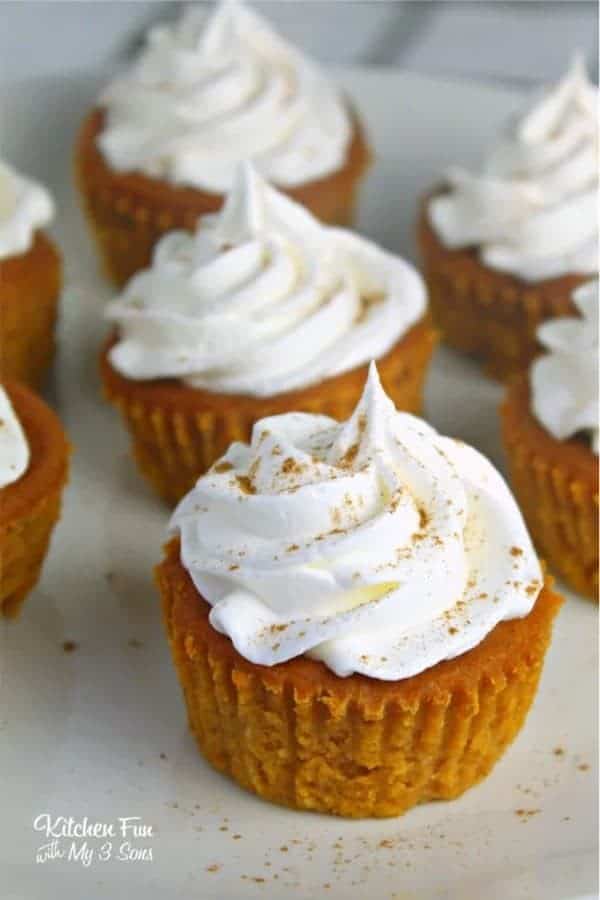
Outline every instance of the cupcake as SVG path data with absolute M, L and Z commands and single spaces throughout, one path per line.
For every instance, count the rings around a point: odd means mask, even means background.
M 192 230 L 200 216 L 218 210 L 231 187 L 237 162 L 249 158 L 261 174 L 326 223 L 345 225 L 352 221 L 358 186 L 371 158 L 358 115 L 314 63 L 276 34 L 264 19 L 239 2 L 225 0 L 210 11 L 196 6 L 188 9 L 177 23 L 152 28 L 143 52 L 132 68 L 108 86 L 83 124 L 76 149 L 76 174 L 85 209 L 108 276 L 120 286 L 151 261 L 153 246 L 164 233 L 176 229 Z
M 550 566 L 575 590 L 598 600 L 598 445 L 599 411 L 598 280 L 579 287 L 572 297 L 580 316 L 546 322 L 538 329 L 538 339 L 548 352 L 534 360 L 528 376 L 521 376 L 509 388 L 502 411 L 504 440 L 514 489 L 536 544 Z
M 346 419 L 360 398 L 369 359 L 377 359 L 385 386 L 399 407 L 413 412 L 421 408 L 423 381 L 436 338 L 427 320 L 425 292 L 421 277 L 409 264 L 351 232 L 322 225 L 305 209 L 264 182 L 249 164 L 241 164 L 233 187 L 221 212 L 202 217 L 194 233 L 173 232 L 162 238 L 155 250 L 151 267 L 132 278 L 123 293 L 107 307 L 106 316 L 115 325 L 100 355 L 105 397 L 119 408 L 131 432 L 137 464 L 162 497 L 173 503 L 182 497 L 234 440 L 249 440 L 255 420 L 296 409 Z
M 41 229 L 53 218 L 53 204 L 49 193 L 40 185 L 24 177 L 0 160 L 0 377 L 20 380 L 36 387 L 40 385 L 52 361 L 55 349 L 54 331 L 61 280 L 61 264 L 59 255 L 54 245 Z
M 499 474 L 483 456 L 460 442 L 441 436 L 422 420 L 396 410 L 382 389 L 374 364 L 357 408 L 346 423 L 313 414 L 289 413 L 256 422 L 250 445 L 237 442 L 181 502 L 170 523 L 174 535 L 156 572 L 167 632 L 193 731 L 203 754 L 218 769 L 266 799 L 292 807 L 353 817 L 397 815 L 422 801 L 454 798 L 486 776 L 521 728 L 535 694 L 554 619 L 561 602 L 546 583 L 517 506 Z
M 6 382 L 0 389 L 0 560 L 0 613 L 9 617 L 17 615 L 26 596 L 38 581 L 53 529 L 60 514 L 61 496 L 68 474 L 69 445 L 60 423 L 54 413 L 28 388 L 15 382 Z
M 597 88 L 588 81 L 582 62 L 577 59 L 563 80 L 534 101 L 523 114 L 513 119 L 484 164 L 483 172 L 474 174 L 454 167 L 447 173 L 444 184 L 424 198 L 418 230 L 418 240 L 434 318 L 448 344 L 483 361 L 488 374 L 503 380 L 525 369 L 540 349 L 535 338 L 538 325 L 546 319 L 575 314 L 571 296 L 574 289 L 598 270 L 598 224 L 597 213 L 598 163 Z

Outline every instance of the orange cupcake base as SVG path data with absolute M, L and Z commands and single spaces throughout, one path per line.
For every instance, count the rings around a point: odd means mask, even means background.
M 399 815 L 420 802 L 454 799 L 486 776 L 519 731 L 534 699 L 555 616 L 563 600 L 546 583 L 530 615 L 523 619 L 500 623 L 477 647 L 462 656 L 437 665 L 419 675 L 397 682 L 382 682 L 359 675 L 340 679 L 319 662 L 302 657 L 269 668 L 252 664 L 239 655 L 228 638 L 216 632 L 208 623 L 209 604 L 199 595 L 179 558 L 179 542 L 176 538 L 166 547 L 166 557 L 156 570 L 168 638 L 187 707 L 189 723 L 203 755 L 217 769 L 265 799 L 285 806 L 351 817 L 383 817 Z
M 200 475 L 224 454 L 233 441 L 249 441 L 254 422 L 267 416 L 293 411 L 325 414 L 342 421 L 351 415 L 362 393 L 367 373 L 366 365 L 305 389 L 265 398 L 236 395 L 213 394 L 207 391 L 188 387 L 175 380 L 134 381 L 119 374 L 109 363 L 108 352 L 115 340 L 112 336 L 102 350 L 100 367 L 105 398 L 119 409 L 131 434 L 133 454 L 140 470 L 161 497 L 173 505 L 191 489 Z M 425 319 L 411 328 L 395 347 L 378 362 L 378 371 L 384 388 L 399 409 L 418 414 L 422 405 L 423 387 L 428 364 L 437 340 L 436 334 Z
M 0 261 L 0 377 L 22 381 L 33 387 L 40 386 L 52 362 L 55 351 L 55 340 L 54 333 L 61 282 L 61 263 L 59 254 L 54 245 L 42 232 L 37 232 L 31 248 L 26 252 Z
M 481 360 L 487 374 L 500 381 L 508 381 L 514 374 L 525 371 L 532 360 L 540 351 L 536 336 L 537 327 L 547 319 L 578 314 L 571 297 L 575 288 L 590 276 L 569 275 L 530 284 L 510 274 L 489 268 L 480 262 L 477 248 L 450 250 L 441 243 L 429 222 L 427 206 L 435 191 L 423 200 L 417 230 L 417 237 L 423 273 L 428 289 L 430 308 L 435 325 L 439 328 L 444 342 L 457 350 Z
M 216 212 L 223 203 L 223 196 L 188 187 L 178 187 L 136 172 L 120 173 L 112 171 L 95 143 L 103 128 L 104 114 L 103 109 L 94 109 L 83 122 L 76 147 L 75 175 L 90 228 L 95 238 L 106 275 L 118 286 L 125 284 L 134 273 L 150 265 L 154 245 L 166 232 L 176 229 L 193 230 L 198 219 L 205 214 Z M 310 210 L 317 218 L 330 225 L 349 225 L 353 220 L 359 185 L 371 160 L 371 153 L 361 126 L 355 116 L 353 137 L 344 166 L 335 173 L 284 192 Z
M 503 440 L 508 459 L 511 482 L 522 512 L 536 544 L 551 568 L 579 593 L 598 601 L 598 480 L 598 459 L 583 440 L 558 441 L 544 429 L 531 412 L 528 380 L 524 375 L 510 386 L 501 410 Z
M 25 386 L 7 381 L 4 386 L 26 435 L 30 451 L 30 464 L 24 475 L 17 481 L 0 489 L 0 613 L 8 617 L 16 617 L 26 596 L 37 583 L 48 548 L 53 528 L 60 515 L 62 492 L 67 479 L 70 448 L 61 424 L 53 412 Z

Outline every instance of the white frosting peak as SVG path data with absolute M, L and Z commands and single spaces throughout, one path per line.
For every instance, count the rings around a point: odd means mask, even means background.
M 394 409 L 372 364 L 362 397 L 352 417 L 343 424 L 327 417 L 296 413 L 267 418 L 255 424 L 250 445 L 235 443 L 177 507 L 170 528 L 181 535 L 181 559 L 199 592 L 211 604 L 210 623 L 230 638 L 241 655 L 258 664 L 273 665 L 303 654 L 319 659 L 341 677 L 356 672 L 387 681 L 405 678 L 475 647 L 499 621 L 529 614 L 542 585 L 542 573 L 519 511 L 503 479 L 485 458 L 469 447 L 439 435 L 422 420 Z
M 265 20 L 238 1 L 228 0 L 207 12 L 204 8 L 190 7 L 178 22 L 151 29 L 145 50 L 131 69 L 109 85 L 100 99 L 107 112 L 105 127 L 97 143 L 115 171 L 141 170 L 148 175 L 222 194 L 230 188 L 237 161 L 250 158 L 265 177 L 281 186 L 290 187 L 329 175 L 344 165 L 352 132 L 350 117 L 342 99 L 316 66 L 276 34 Z
M 8 396 L 4 388 L 0 385 L 0 489 L 15 482 L 24 474 L 28 467 L 30 456 L 29 449 L 26 437 Z
M 0 260 L 25 253 L 31 248 L 35 231 L 49 223 L 54 214 L 54 206 L 50 195 L 46 189 L 37 183 L 19 174 L 11 167 L 0 161 Z
M 264 231 L 267 219 L 262 182 L 250 162 L 244 161 L 237 168 L 232 187 L 226 199 L 218 219 L 217 234 L 224 244 L 238 244 L 251 239 Z
M 193 386 L 216 392 L 271 396 L 319 382 L 383 356 L 425 313 L 425 292 L 422 280 L 412 266 L 348 231 L 323 226 L 308 211 L 264 182 L 248 163 L 239 166 L 234 184 L 219 214 L 202 217 L 194 234 L 171 232 L 157 244 L 151 268 L 136 274 L 119 297 L 107 308 L 107 317 L 118 324 L 119 338 L 110 355 L 111 364 L 126 377 L 137 379 L 176 377 Z
M 599 298 L 598 280 L 593 280 L 584 284 L 574 292 L 573 298 L 581 316 L 556 318 L 543 323 L 538 329 L 537 335 L 540 342 L 548 351 L 533 362 L 530 373 L 533 412 L 542 425 L 558 440 L 565 440 L 581 432 L 588 432 L 593 452 L 599 454 L 599 347 L 598 340 L 599 314 L 598 310 Z
M 208 15 L 207 19 L 198 41 L 198 50 L 208 55 L 226 54 L 231 47 L 236 37 L 236 24 L 239 7 L 239 0 L 221 0 L 214 7 Z
M 588 78 L 582 53 L 577 52 L 570 67 L 565 76 L 554 88 L 546 92 L 538 103 L 526 113 L 517 126 L 517 136 L 523 143 L 532 145 L 551 140 L 560 134 L 566 120 L 572 116 L 577 119 L 577 127 L 589 130 L 593 117 L 596 113 L 596 91 Z
M 430 219 L 441 240 L 451 249 L 478 244 L 483 262 L 491 267 L 510 272 L 527 281 L 536 281 L 572 273 L 595 273 L 598 268 L 598 221 L 597 217 L 598 159 L 597 88 L 589 82 L 581 59 L 577 57 L 568 73 L 555 87 L 547 91 L 521 116 L 514 119 L 486 161 L 481 175 L 454 168 L 447 173 L 448 191 L 431 199 L 429 207 Z

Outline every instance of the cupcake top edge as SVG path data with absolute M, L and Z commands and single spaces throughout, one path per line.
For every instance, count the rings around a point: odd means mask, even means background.
M 428 203 L 428 214 L 432 227 L 444 245 L 451 249 L 478 247 L 481 260 L 486 266 L 513 274 L 527 282 L 537 282 L 573 273 L 592 274 L 598 272 L 598 228 L 597 205 L 599 160 L 598 155 L 598 88 L 589 81 L 581 56 L 576 55 L 570 69 L 557 84 L 536 95 L 525 110 L 511 119 L 484 161 L 481 172 L 470 172 L 454 166 L 446 174 L 446 190 L 433 196 Z
M 14 483 L 25 474 L 29 465 L 30 453 L 28 442 L 26 436 L 8 395 L 5 389 L 0 384 L 0 489 Z
M 304 654 L 323 661 L 339 677 L 358 673 L 381 680 L 405 679 L 477 646 L 499 621 L 528 615 L 544 583 L 541 569 L 518 507 L 501 476 L 481 454 L 458 441 L 443 437 L 424 421 L 396 410 L 381 385 L 374 363 L 354 414 L 343 424 L 322 416 L 294 413 L 270 417 L 255 424 L 250 445 L 236 442 L 176 507 L 169 530 L 180 535 L 181 560 L 198 590 L 211 606 L 210 623 L 229 637 L 240 654 L 253 663 L 270 666 Z
M 422 278 L 410 264 L 349 231 L 324 226 L 305 209 L 265 182 L 249 163 L 239 164 L 235 181 L 220 212 L 200 218 L 195 233 L 171 232 L 157 244 L 151 267 L 135 275 L 118 298 L 107 307 L 106 316 L 117 325 L 118 339 L 110 352 L 110 364 L 124 376 L 139 380 L 170 377 L 214 393 L 273 396 L 319 383 L 383 357 L 426 312 L 426 294 Z
M 9 165 L 0 160 L 0 260 L 25 253 L 31 248 L 36 230 L 48 224 L 54 216 L 54 205 L 50 193 L 40 184 L 22 175 Z
M 538 421 L 556 440 L 563 441 L 582 433 L 588 437 L 592 452 L 599 454 L 599 356 L 598 327 L 599 282 L 595 279 L 584 283 L 573 292 L 573 299 L 580 316 L 554 318 L 545 322 L 538 328 L 537 338 L 546 351 L 533 361 L 530 371 L 531 408 Z
M 209 10 L 199 6 L 188 7 L 178 21 L 151 28 L 144 49 L 132 67 L 106 87 L 99 100 L 106 113 L 105 126 L 98 138 L 98 146 L 112 169 L 118 172 L 139 171 L 152 177 L 214 193 L 225 193 L 231 185 L 237 161 L 251 158 L 260 172 L 271 181 L 287 189 L 328 176 L 344 167 L 354 128 L 346 102 L 320 69 L 274 31 L 266 20 L 239 0 L 224 0 Z

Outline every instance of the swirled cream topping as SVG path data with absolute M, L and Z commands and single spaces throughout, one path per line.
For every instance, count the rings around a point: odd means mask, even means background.
M 22 427 L 19 421 L 4 387 L 0 386 L 0 489 L 17 481 L 25 472 L 29 464 L 30 457 L 28 443 Z
M 443 243 L 451 249 L 479 245 L 481 259 L 488 266 L 511 273 L 526 281 L 537 281 L 570 273 L 596 273 L 598 269 L 598 90 L 588 79 L 582 62 L 578 57 L 565 77 L 512 122 L 485 164 L 482 174 L 473 174 L 455 167 L 447 173 L 448 191 L 433 197 L 428 206 L 432 225 Z
M 121 296 L 107 308 L 107 316 L 118 325 L 119 339 L 110 352 L 110 362 L 121 374 L 134 379 L 177 377 L 189 385 L 214 392 L 269 396 L 319 382 L 383 356 L 426 311 L 424 282 L 412 266 L 348 231 L 323 226 L 306 210 L 264 182 L 248 164 L 240 164 L 236 181 L 220 213 L 202 218 L 194 235 L 176 231 L 164 237 L 156 248 L 151 268 L 135 275 Z
M 170 528 L 181 535 L 181 560 L 201 595 L 211 604 L 210 621 L 214 628 L 229 636 L 239 653 L 252 662 L 270 666 L 304 654 L 323 661 L 334 672 L 343 677 L 355 672 L 386 681 L 406 678 L 474 647 L 502 620 L 525 616 L 532 609 L 542 584 L 541 570 L 519 511 L 503 479 L 486 459 L 469 446 L 440 435 L 422 420 L 397 411 L 383 391 L 373 363 L 361 400 L 350 420 L 341 424 L 327 417 L 295 413 L 267 418 L 255 424 L 250 445 L 235 443 L 177 506 Z
M 0 260 L 24 253 L 32 246 L 35 231 L 49 223 L 55 213 L 52 198 L 46 189 L 37 183 L 19 174 L 11 167 L 0 161 Z
M 574 292 L 573 298 L 581 317 L 563 317 L 550 320 L 542 324 L 537 331 L 538 341 L 549 351 L 532 362 L 530 376 L 532 409 L 536 417 L 549 433 L 558 440 L 565 440 L 581 432 L 588 433 L 594 454 L 599 452 L 599 347 L 598 340 L 599 318 L 598 310 L 599 300 L 598 280 L 593 280 L 584 284 Z
M 353 129 L 345 103 L 318 68 L 274 32 L 267 22 L 240 2 L 225 0 L 208 13 L 200 7 L 189 8 L 178 23 L 154 27 L 149 34 L 146 47 L 132 69 L 109 85 L 99 100 L 107 114 L 105 126 L 97 141 L 103 154 L 115 171 L 138 170 L 155 177 L 217 193 L 229 190 L 237 161 L 250 159 L 267 180 L 287 188 L 329 175 L 344 166 Z

